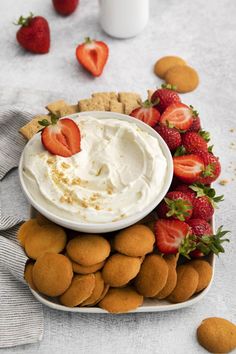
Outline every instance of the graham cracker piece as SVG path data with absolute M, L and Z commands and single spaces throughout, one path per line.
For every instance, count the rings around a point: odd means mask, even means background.
M 80 112 L 87 111 L 105 111 L 105 105 L 103 100 L 104 99 L 96 97 L 98 98 L 84 99 L 79 101 L 78 104 L 79 110 Z
M 61 109 L 69 105 L 63 100 L 59 100 L 48 104 L 46 107 L 47 110 L 52 113 L 56 115 L 57 115 L 57 112 Z
M 120 102 L 113 100 L 112 99 L 109 103 L 109 111 L 114 112 L 120 113 L 124 113 L 124 104 Z
M 134 109 L 140 107 L 140 104 L 136 101 L 130 101 L 124 104 L 124 106 L 125 114 L 129 115 Z
M 155 91 L 154 89 L 148 89 L 147 92 L 148 96 L 148 100 L 151 101 L 151 98 L 153 94 Z
M 117 93 L 115 92 L 94 92 L 96 93 L 92 93 L 92 98 L 96 99 L 97 98 L 101 98 L 103 101 L 105 106 L 105 110 L 108 111 L 109 111 L 110 103 L 111 100 L 117 101 L 118 97 Z
M 39 121 L 45 119 L 49 121 L 50 121 L 50 116 L 48 115 L 35 115 L 32 120 L 28 123 L 22 127 L 20 128 L 19 132 L 28 140 L 30 140 L 39 130 L 43 128 L 38 122 Z
M 141 103 L 142 101 L 141 96 L 139 94 L 131 92 L 119 92 L 118 95 L 118 100 L 123 103 L 126 104 L 126 103 L 130 104 L 128 103 L 133 102 Z
M 67 115 L 73 114 L 79 112 L 79 109 L 77 104 L 75 105 L 67 105 L 59 109 L 57 112 L 59 116 L 59 117 L 63 117 Z

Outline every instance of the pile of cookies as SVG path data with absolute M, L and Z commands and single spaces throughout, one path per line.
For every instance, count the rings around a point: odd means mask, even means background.
M 197 88 L 199 83 L 199 79 L 197 71 L 193 68 L 187 65 L 184 59 L 176 56 L 166 56 L 161 58 L 155 63 L 154 67 L 154 71 L 157 76 L 165 80 L 166 84 L 168 84 L 174 87 L 176 91 L 180 93 L 184 93 L 192 91 Z
M 212 276 L 212 267 L 206 260 L 195 260 L 179 265 L 178 255 L 159 255 L 155 247 L 155 237 L 151 228 L 143 224 L 136 224 L 113 235 L 78 234 L 73 231 L 67 230 L 49 221 L 38 213 L 36 217 L 27 221 L 18 229 L 18 240 L 29 258 L 25 271 L 25 278 L 31 288 L 49 297 L 57 297 L 61 304 L 68 307 L 83 306 L 97 306 L 112 313 L 121 313 L 133 310 L 142 305 L 144 297 L 152 298 L 161 300 L 165 299 L 172 303 L 176 303 L 185 301 L 208 286 Z

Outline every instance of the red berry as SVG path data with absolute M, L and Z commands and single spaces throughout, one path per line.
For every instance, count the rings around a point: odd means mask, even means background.
M 187 153 L 194 153 L 199 151 L 203 151 L 207 152 L 208 150 L 207 142 L 197 133 L 195 132 L 186 132 L 186 133 L 182 135 L 182 144 L 186 150 Z
M 174 103 L 178 103 L 181 102 L 179 95 L 174 90 L 166 88 L 160 88 L 162 89 L 157 89 L 153 94 L 151 98 L 151 100 L 152 102 L 159 111 L 161 113 L 163 113 L 167 107 Z
M 201 124 L 199 116 L 195 116 L 194 115 L 192 124 L 188 130 L 188 131 L 199 132 L 201 129 Z
M 213 207 L 211 202 L 208 197 L 204 196 L 202 197 L 196 198 L 193 203 L 193 210 L 192 217 L 195 218 L 199 218 L 208 221 L 210 220 L 214 213 L 214 207 Z
M 155 108 L 153 107 L 152 103 L 147 100 L 148 101 L 143 102 L 141 107 L 139 107 L 133 110 L 130 114 L 130 116 L 131 116 L 142 121 L 152 127 L 153 127 L 158 123 L 160 119 L 160 115 L 159 111 Z
M 160 123 L 161 124 L 166 125 L 170 127 L 174 127 L 177 129 L 181 130 L 185 130 L 189 129 L 192 124 L 193 120 L 192 112 L 191 108 L 184 104 L 180 103 L 174 103 L 167 107 L 167 108 L 161 116 Z
M 195 192 L 190 188 L 189 187 L 187 184 L 181 184 L 177 185 L 174 189 L 176 191 L 180 191 L 184 193 L 188 196 L 192 203 L 193 203 L 194 199 L 195 201 L 196 196 Z
M 167 193 L 165 198 L 164 199 L 157 208 L 157 213 L 159 218 L 170 218 L 177 219 L 181 221 L 183 221 L 187 220 L 191 217 L 193 208 L 191 200 L 188 196 L 188 195 L 182 192 L 178 191 L 173 191 Z
M 198 181 L 203 184 L 210 184 L 216 180 L 219 176 L 221 172 L 221 166 L 219 160 L 219 158 L 208 152 L 198 151 L 197 154 L 203 161 L 204 163 L 204 168 L 202 173 Z
M 171 151 L 173 151 L 177 149 L 181 144 L 181 136 L 178 130 L 174 128 L 170 128 L 165 125 L 157 125 L 155 128 L 155 129 L 160 135 L 164 140 L 168 146 Z
M 198 244 L 198 240 L 200 241 L 202 236 L 211 236 L 213 235 L 213 231 L 211 226 L 209 223 L 202 219 L 191 219 L 187 221 L 188 225 L 190 226 L 192 231 L 191 233 L 197 237 L 196 244 Z M 197 258 L 205 256 L 203 255 L 205 254 L 198 249 L 194 249 L 190 254 L 190 256 L 193 258 Z
M 78 5 L 79 1 L 80 0 L 52 0 L 53 2 L 54 7 L 56 11 L 60 14 L 65 16 L 69 15 L 74 12 Z
M 196 182 L 199 178 L 201 174 L 204 169 L 204 165 L 203 161 L 198 155 L 194 154 L 189 154 L 191 155 L 175 156 L 173 157 L 174 169 L 174 175 L 180 179 L 183 182 L 190 184 Z

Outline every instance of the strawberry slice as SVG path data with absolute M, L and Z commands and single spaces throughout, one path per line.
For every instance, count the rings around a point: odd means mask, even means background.
M 167 108 L 161 116 L 160 123 L 168 126 L 173 128 L 173 127 L 180 130 L 185 130 L 189 129 L 193 122 L 193 116 L 192 109 L 186 105 L 181 103 L 174 103 L 167 107 Z
M 189 184 L 196 182 L 199 178 L 201 174 L 204 169 L 204 165 L 203 161 L 199 156 L 194 154 L 189 154 L 191 155 L 175 156 L 173 157 L 174 169 L 174 175 L 180 179 L 182 181 Z
M 146 101 L 142 103 L 142 106 L 135 109 L 130 113 L 130 117 L 131 116 L 142 121 L 147 124 L 153 127 L 158 123 L 160 119 L 160 115 L 159 111 L 155 108 L 154 108 L 152 103 L 148 100 L 146 100 Z
M 52 124 L 46 121 L 38 122 L 42 125 L 47 126 L 43 130 L 41 136 L 41 140 L 46 150 L 48 150 L 51 154 L 65 157 L 69 157 L 77 153 L 81 150 L 80 147 L 80 143 L 81 139 L 79 127 L 77 125 L 72 119 L 66 118 L 60 119 L 53 117 L 52 120 Z
M 76 56 L 79 63 L 94 76 L 99 76 L 102 74 L 103 70 L 108 58 L 109 53 L 109 49 L 108 47 L 104 42 L 100 41 L 91 40 L 90 38 L 86 38 L 84 43 L 80 44 L 76 49 Z
M 182 221 L 177 220 L 173 220 L 159 219 L 155 225 L 155 230 L 156 242 L 158 250 L 162 253 L 167 254 L 175 254 L 180 251 L 181 251 L 181 255 L 182 254 L 186 253 L 187 255 L 190 251 L 191 247 L 187 250 L 187 246 L 185 250 L 181 250 L 181 247 L 184 243 L 191 231 L 190 226 L 186 223 Z

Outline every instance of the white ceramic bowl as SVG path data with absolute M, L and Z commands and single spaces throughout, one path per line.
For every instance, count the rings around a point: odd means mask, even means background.
M 43 206 L 36 200 L 32 196 L 25 182 L 23 171 L 23 160 L 24 150 L 22 153 L 19 165 L 19 174 L 22 190 L 32 206 L 48 219 L 60 225 L 73 230 L 90 233 L 102 233 L 115 231 L 129 226 L 137 222 L 142 219 L 152 211 L 160 202 L 163 199 L 169 188 L 173 177 L 173 160 L 169 149 L 165 142 L 155 130 L 141 121 L 126 115 L 112 112 L 81 112 L 79 116 L 90 115 L 98 119 L 101 118 L 125 120 L 125 121 L 134 123 L 142 129 L 157 139 L 158 139 L 160 146 L 167 162 L 167 171 L 165 181 L 162 189 L 155 199 L 145 208 L 140 212 L 118 221 L 98 224 L 99 223 L 84 223 L 70 220 L 59 216 L 53 213 Z M 72 118 L 79 115 L 78 114 L 66 116 Z

